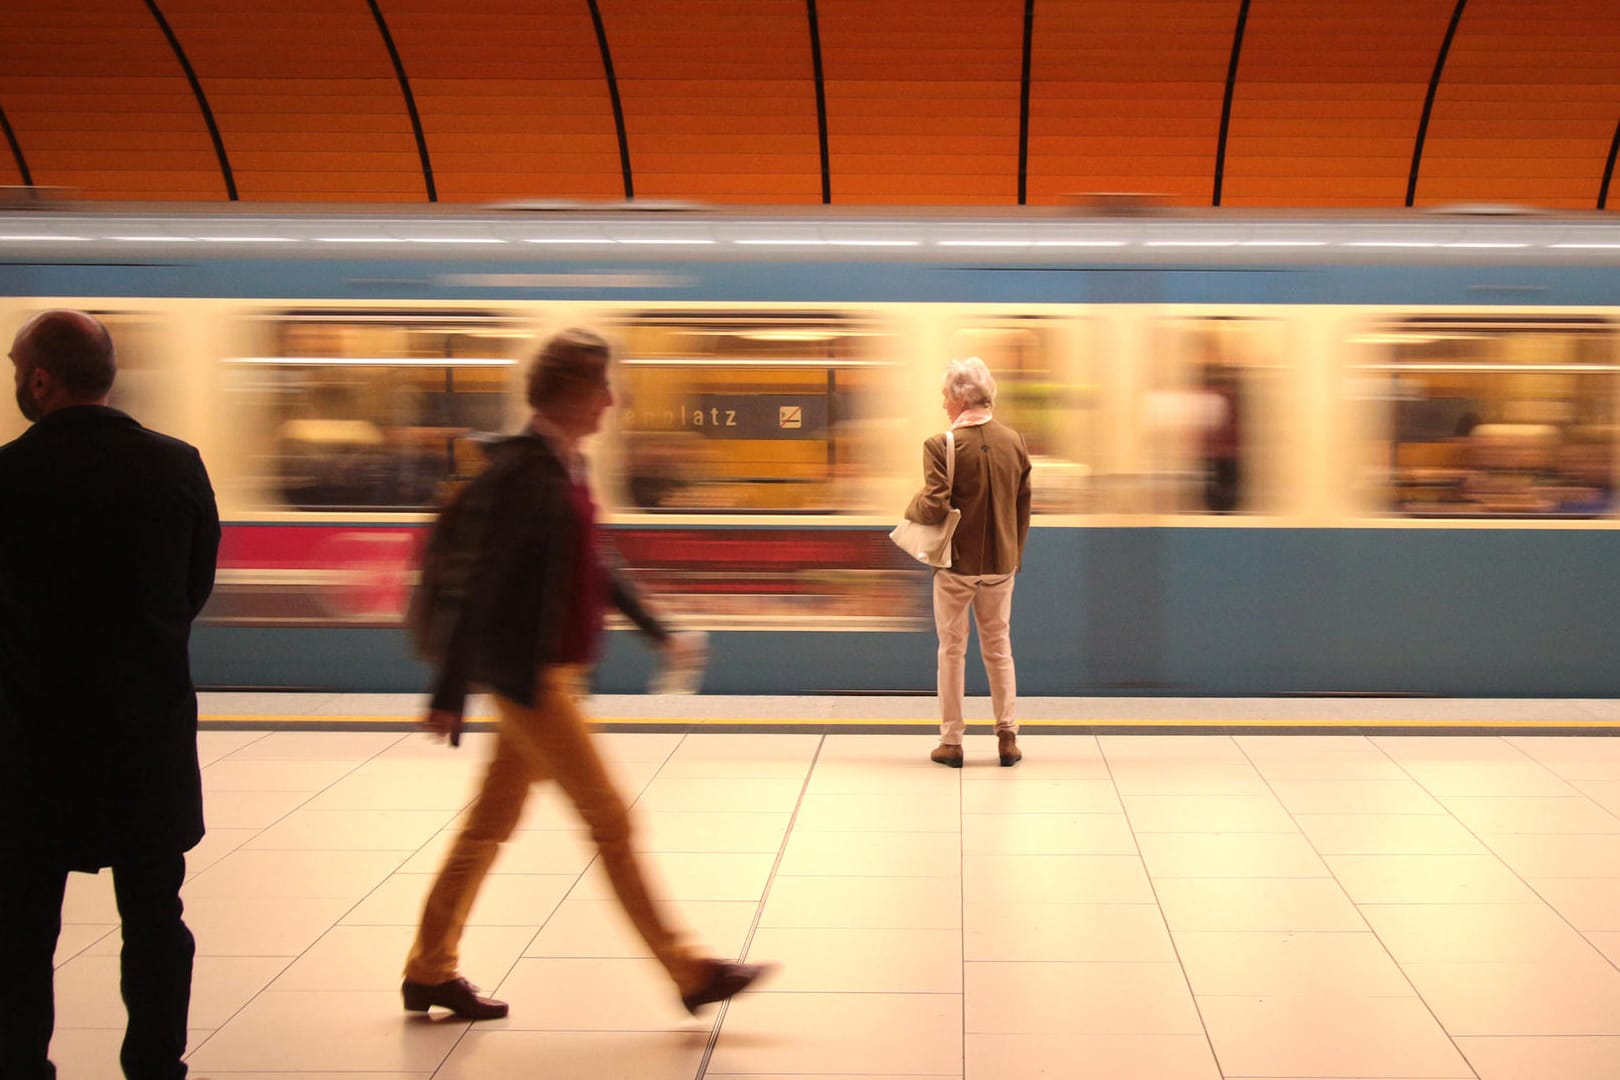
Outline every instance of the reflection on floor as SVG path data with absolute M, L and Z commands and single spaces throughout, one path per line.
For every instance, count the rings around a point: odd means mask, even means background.
M 202 737 L 210 834 L 191 857 L 186 914 L 198 940 L 191 1064 L 196 1080 L 500 1080 L 520 1077 L 742 1080 L 893 1077 L 1030 1078 L 1480 1077 L 1484 1080 L 1596 1080 L 1620 1075 L 1620 739 L 1599 736 L 1239 735 L 1073 735 L 1029 729 L 1018 768 L 997 768 L 991 737 L 971 735 L 962 771 L 930 765 L 928 735 L 607 733 L 601 741 L 636 809 L 640 842 L 677 916 L 716 953 L 783 962 L 775 980 L 694 1021 L 621 919 L 574 815 L 553 790 L 540 790 L 479 900 L 463 950 L 465 974 L 513 1004 L 508 1020 L 474 1025 L 402 1012 L 397 981 L 420 901 L 471 793 L 491 737 L 472 734 L 458 752 L 408 732 L 207 730 Z M 72 876 L 59 952 L 56 1060 L 64 1078 L 114 1077 L 123 1016 L 117 982 L 118 931 L 109 877 Z M 1450 702 L 1443 715 L 1465 721 L 1468 702 Z

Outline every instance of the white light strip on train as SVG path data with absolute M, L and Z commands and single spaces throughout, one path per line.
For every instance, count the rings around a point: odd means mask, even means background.
M 91 238 L 74 235 L 45 235 L 20 234 L 16 235 L 0 235 L 0 242 L 76 242 L 87 241 Z
M 1525 248 L 1533 246 L 1526 242 L 1449 242 L 1440 246 L 1448 248 L 1483 249 L 1510 249 Z
M 1005 240 L 987 239 L 981 240 L 970 239 L 966 240 L 941 240 L 936 242 L 939 247 L 976 247 L 999 248 L 1021 248 L 1031 246 L 1032 241 L 1022 240 Z
M 1608 364 L 1496 364 L 1437 362 L 1412 362 L 1384 364 L 1358 365 L 1356 370 L 1388 372 L 1401 372 L 1406 371 L 1429 372 L 1519 373 L 1568 374 L 1604 373 L 1620 371 L 1620 365 Z
M 1039 247 L 1108 248 L 1116 248 L 1128 246 L 1128 241 L 1118 240 L 1058 239 L 1060 240 L 1038 240 L 1034 242 L 1034 246 Z
M 834 239 L 826 242 L 831 246 L 858 247 L 913 247 L 920 246 L 921 241 L 915 240 L 895 240 L 891 239 L 875 240 L 845 239 Z
M 521 242 L 532 244 L 543 245 L 612 245 L 618 242 L 607 238 L 536 238 L 524 237 Z
M 679 358 L 625 358 L 617 362 L 624 366 L 675 367 L 824 368 L 844 369 L 849 368 L 883 368 L 896 366 L 892 362 L 814 358 L 799 359 L 787 358 L 777 359 Z
M 235 357 L 226 359 L 225 363 L 251 365 L 385 366 L 460 367 L 484 367 L 513 366 L 518 362 L 511 359 L 487 357 L 442 358 L 328 357 Z
M 629 238 L 617 240 L 618 243 L 629 244 L 675 246 L 688 246 L 715 245 L 717 241 L 706 238 Z
M 316 242 L 340 244 L 389 244 L 406 243 L 403 239 L 395 237 L 317 237 L 313 238 Z
M 1561 249 L 1619 250 L 1620 250 L 1620 243 L 1571 242 L 1547 245 L 1552 248 Z
M 1239 242 L 1234 240 L 1151 240 L 1143 242 L 1145 247 L 1180 247 L 1217 248 L 1238 246 Z
M 110 240 L 124 242 L 175 243 L 186 243 L 197 242 L 197 238 L 189 236 L 161 235 L 113 235 L 105 238 Z
M 508 243 L 504 239 L 488 237 L 402 237 L 403 241 L 409 243 L 436 244 L 496 245 Z
M 1327 246 L 1328 242 L 1319 240 L 1250 240 L 1240 242 L 1239 246 L 1250 247 L 1269 247 L 1280 248 L 1303 247 L 1314 247 Z
M 827 246 L 829 242 L 821 239 L 765 239 L 737 239 L 730 242 L 739 245 L 768 246 Z
M 296 242 L 295 238 L 278 236 L 203 236 L 196 238 L 204 242 L 225 243 L 292 243 Z
M 1422 241 L 1346 241 L 1343 246 L 1352 247 L 1383 248 L 1433 248 L 1441 246 L 1436 242 Z

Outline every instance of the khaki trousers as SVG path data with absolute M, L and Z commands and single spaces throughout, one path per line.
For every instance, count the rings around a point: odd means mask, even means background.
M 938 640 L 938 695 L 941 713 L 941 743 L 960 746 L 965 729 L 963 714 L 966 648 L 969 634 L 969 608 L 978 627 L 981 657 L 990 686 L 996 731 L 1016 733 L 1016 676 L 1010 641 L 1010 617 L 1015 574 L 972 576 L 937 570 L 933 579 L 933 601 Z
M 683 994 L 696 990 L 705 976 L 698 961 L 662 918 L 646 884 L 631 843 L 632 829 L 627 806 L 604 768 L 578 705 L 585 669 L 580 665 L 556 665 L 540 670 L 535 704 L 530 707 L 496 696 L 501 721 L 495 752 L 470 816 L 453 845 L 426 900 L 419 931 L 404 972 L 408 980 L 432 985 L 457 976 L 459 940 L 478 889 L 503 842 L 514 832 L 532 785 L 555 780 L 589 827 L 600 860 L 629 919 Z

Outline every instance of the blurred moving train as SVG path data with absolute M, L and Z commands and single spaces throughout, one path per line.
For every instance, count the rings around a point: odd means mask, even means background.
M 1037 511 L 1014 610 L 1021 690 L 1028 694 L 1398 693 L 1605 696 L 1620 693 L 1620 548 L 1615 499 L 1620 381 L 1620 227 L 1610 215 L 1090 215 L 1037 210 L 973 215 L 596 209 L 306 212 L 105 207 L 0 212 L 0 334 L 51 305 L 91 309 L 111 325 L 123 364 L 114 403 L 203 449 L 227 523 L 217 592 L 193 640 L 197 680 L 206 686 L 412 690 L 424 682 L 398 627 L 426 524 L 447 482 L 475 467 L 479 439 L 523 423 L 522 367 L 540 337 L 570 324 L 593 328 L 617 345 L 616 404 L 593 457 L 620 554 L 678 623 L 711 631 L 710 692 L 929 691 L 935 670 L 926 572 L 891 548 L 885 535 L 920 479 L 920 441 L 943 426 L 937 387 L 948 357 L 982 355 L 1001 382 L 997 413 L 1028 437 Z M 598 688 L 619 693 L 646 686 L 651 657 L 625 635 L 613 635 Z

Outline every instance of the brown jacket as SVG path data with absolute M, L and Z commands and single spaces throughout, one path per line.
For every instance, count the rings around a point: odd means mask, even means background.
M 973 576 L 1012 573 L 1020 568 L 1030 521 L 1031 496 L 1030 463 L 1022 435 L 992 419 L 983 425 L 955 428 L 956 456 L 954 483 L 948 492 L 946 487 L 945 434 L 934 435 L 924 442 L 924 486 L 912 499 L 904 516 L 923 525 L 943 521 L 951 507 L 961 510 L 961 519 L 954 535 L 951 572 Z

